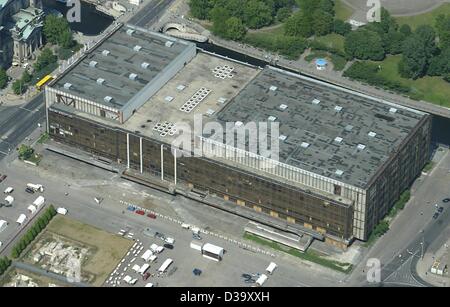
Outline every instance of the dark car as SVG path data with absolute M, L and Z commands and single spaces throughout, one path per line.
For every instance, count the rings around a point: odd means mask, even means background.
M 34 190 L 28 187 L 24 190 L 28 193 L 33 194 L 36 192 Z
M 4 207 L 12 207 L 12 204 L 6 203 L 8 204 L 4 204 Z
M 202 272 L 200 269 L 196 268 L 193 270 L 193 274 L 196 276 L 200 276 Z
M 437 210 L 437 212 L 441 213 L 445 210 L 444 209 L 443 207 L 439 207 Z
M 197 234 L 194 233 L 192 237 L 194 238 L 192 239 L 201 240 L 202 240 L 201 236 Z
M 249 279 L 245 279 L 244 282 L 247 283 L 253 283 L 257 282 L 253 279 L 251 278 Z
M 150 272 L 146 272 L 143 276 L 143 279 L 144 281 L 148 279 L 150 276 L 151 275 Z
M 7 177 L 7 175 L 2 175 L 0 178 L 0 183 L 4 181 Z
M 167 243 L 163 245 L 165 248 L 173 250 L 172 249 L 175 247 L 171 244 L 169 244 Z
M 250 279 L 253 277 L 249 274 L 247 274 L 245 273 L 241 275 L 242 278 L 246 279 Z
M 450 198 L 446 198 L 442 200 L 442 202 L 446 203 L 450 202 Z
M 152 213 L 148 213 L 147 216 L 148 217 L 154 219 L 156 219 L 156 214 Z
M 433 216 L 433 219 L 437 219 L 439 215 L 438 211 L 437 213 L 436 211 Z

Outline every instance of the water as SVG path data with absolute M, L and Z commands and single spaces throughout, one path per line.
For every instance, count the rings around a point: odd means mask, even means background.
M 95 36 L 100 34 L 115 20 L 111 17 L 97 10 L 93 4 L 82 2 L 81 7 L 81 23 L 70 23 L 70 26 L 73 31 L 76 31 L 88 36 Z M 55 0 L 43 0 L 44 8 L 48 9 L 57 10 L 65 16 L 70 7 L 67 7 L 66 4 L 59 2 Z

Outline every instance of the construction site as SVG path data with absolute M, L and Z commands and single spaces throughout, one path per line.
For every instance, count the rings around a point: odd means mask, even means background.
M 49 135 L 57 143 L 79 149 L 118 167 L 123 177 L 173 194 L 178 193 L 213 205 L 239 208 L 253 219 L 278 228 L 324 241 L 345 248 L 355 239 L 366 240 L 379 221 L 384 217 L 403 191 L 408 188 L 427 162 L 430 154 L 431 117 L 427 114 L 296 74 L 271 67 L 260 68 L 197 50 L 194 44 L 124 24 L 90 49 L 68 69 L 45 88 L 45 95 Z M 192 143 L 202 154 L 189 156 L 184 148 L 174 146 L 182 127 L 195 125 L 195 114 L 202 119 L 201 133 L 206 125 L 233 123 L 233 130 L 250 122 L 279 123 L 279 159 L 275 160 L 225 142 L 222 134 L 212 133 L 192 136 Z M 247 138 L 246 147 L 253 141 Z

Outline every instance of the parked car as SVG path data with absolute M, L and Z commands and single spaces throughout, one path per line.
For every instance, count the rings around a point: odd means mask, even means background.
M 156 215 L 153 213 L 149 213 L 148 212 L 147 217 L 154 219 L 156 219 Z
M 134 212 L 136 209 L 134 206 L 129 206 L 128 205 L 127 210 L 130 211 Z
M 135 213 L 140 215 L 144 215 L 146 213 L 142 210 L 136 210 Z
M 3 205 L 5 206 L 3 207 L 8 207 L 6 208 L 12 207 L 12 203 L 7 203 Z
M 36 192 L 34 190 L 28 187 L 24 190 L 28 193 L 33 194 Z
M 200 276 L 202 272 L 200 269 L 196 268 L 193 270 L 193 274 L 196 276 Z
M 437 213 L 436 211 L 433 216 L 433 219 L 437 219 L 439 215 L 438 211 Z
M 450 198 L 446 198 L 442 200 L 442 202 L 446 203 L 450 202 Z
M 192 237 L 194 238 L 192 239 L 201 240 L 202 240 L 202 237 L 200 235 L 193 233 Z
M 244 273 L 240 276 L 243 278 L 246 279 L 250 279 L 253 277 L 249 274 Z
M 7 177 L 7 175 L 2 175 L 0 178 L 0 183 L 4 181 Z
M 166 248 L 171 250 L 175 247 L 171 244 L 165 243 L 167 244 L 162 245 Z
M 150 272 L 146 272 L 143 276 L 143 279 L 144 281 L 148 279 L 150 276 L 151 275 Z
M 445 210 L 444 209 L 443 207 L 439 207 L 437 210 L 437 212 L 441 213 Z

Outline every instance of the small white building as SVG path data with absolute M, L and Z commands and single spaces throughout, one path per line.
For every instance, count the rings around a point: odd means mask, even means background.
M 22 225 L 25 221 L 27 218 L 25 214 L 20 214 L 20 215 L 16 222 L 20 225 Z
M 29 205 L 27 209 L 28 209 L 28 212 L 29 210 L 31 214 L 34 214 L 37 210 L 37 208 L 33 205 Z
M 149 248 L 148 251 L 147 249 L 141 257 L 145 262 L 148 262 L 150 259 L 152 255 L 153 257 L 153 253 Z
M 11 205 L 14 201 L 14 197 L 13 197 L 10 195 L 9 195 L 5 197 L 5 202 L 6 202 Z

